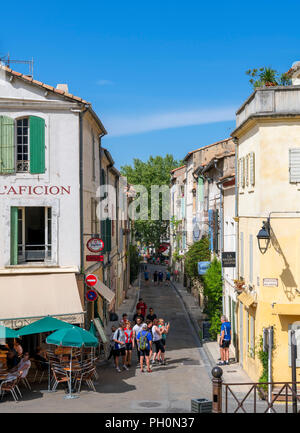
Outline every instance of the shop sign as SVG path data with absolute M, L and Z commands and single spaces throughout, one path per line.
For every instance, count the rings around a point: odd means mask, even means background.
M 88 274 L 86 277 L 86 283 L 87 285 L 92 287 L 95 286 L 98 281 L 98 279 L 95 275 L 91 274 Z
M 86 261 L 88 261 L 103 262 L 104 260 L 104 256 L 102 255 L 86 255 Z
M 204 275 L 209 267 L 210 267 L 211 262 L 209 261 L 201 261 L 203 262 L 198 262 L 198 274 L 200 275 Z
M 88 290 L 86 294 L 86 298 L 88 301 L 92 301 L 92 302 L 96 300 L 98 297 L 98 295 L 96 291 L 94 290 Z
M 222 252 L 222 267 L 235 267 L 236 265 L 236 252 Z
M 91 252 L 96 253 L 102 251 L 104 248 L 104 244 L 103 240 L 99 238 L 93 237 L 94 238 L 90 238 L 87 242 L 87 247 Z
M 278 279 L 274 278 L 264 278 L 263 281 L 263 286 L 270 287 L 278 287 Z

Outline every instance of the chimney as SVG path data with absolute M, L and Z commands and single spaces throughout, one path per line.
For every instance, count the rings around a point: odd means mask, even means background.
M 69 93 L 68 90 L 68 85 L 66 84 L 57 84 L 56 89 L 64 91 L 64 92 Z

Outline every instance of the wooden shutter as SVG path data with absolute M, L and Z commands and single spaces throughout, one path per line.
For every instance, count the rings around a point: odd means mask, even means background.
M 252 285 L 253 281 L 253 236 L 251 233 L 249 236 L 249 281 Z
M 289 165 L 290 181 L 291 183 L 295 183 L 300 182 L 300 148 L 297 148 L 293 149 L 289 149 Z
M 244 277 L 244 235 L 242 231 L 240 234 L 240 276 L 243 277 Z
M 249 156 L 248 154 L 245 158 L 245 183 L 247 187 L 249 184 Z
M 255 156 L 254 152 L 251 152 L 249 156 L 250 156 L 250 185 L 253 186 L 255 185 Z
M 30 173 L 35 174 L 45 173 L 45 123 L 44 119 L 34 116 L 30 116 L 29 127 L 30 125 Z
M 18 263 L 18 208 L 16 207 L 11 207 L 11 225 L 10 229 L 11 245 L 10 255 L 11 259 L 11 265 L 17 265 Z
M 245 186 L 245 158 L 242 158 L 241 161 L 241 187 L 244 188 Z
M 14 131 L 14 120 L 6 116 L 0 116 L 0 174 L 9 174 L 15 172 L 15 154 Z

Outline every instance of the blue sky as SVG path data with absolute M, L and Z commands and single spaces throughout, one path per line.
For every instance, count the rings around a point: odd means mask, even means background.
M 7 1 L 1 5 L 1 19 L 0 42 L 0 56 L 10 52 L 11 57 L 18 59 L 34 59 L 34 78 L 52 85 L 59 83 L 68 83 L 70 92 L 90 101 L 109 133 L 103 140 L 103 145 L 110 150 L 117 166 L 131 163 L 134 157 L 146 159 L 151 155 L 171 153 L 178 159 L 182 159 L 188 151 L 227 137 L 234 128 L 234 112 L 251 92 L 245 70 L 255 67 L 270 66 L 281 72 L 287 71 L 293 62 L 300 59 L 300 38 L 299 27 L 300 3 L 288 0 L 283 3 L 278 1 L 218 1 L 210 2 L 165 0 L 146 2 L 132 0 L 128 2 L 117 1 L 53 2 L 47 4 L 33 1 L 28 4 L 16 0 L 13 7 Z

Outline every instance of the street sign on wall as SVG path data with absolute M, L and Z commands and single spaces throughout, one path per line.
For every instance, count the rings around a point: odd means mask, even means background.
M 222 252 L 222 267 L 235 267 L 236 265 L 236 252 Z
M 87 242 L 87 247 L 89 250 L 90 251 L 96 253 L 102 251 L 104 248 L 104 243 L 102 239 L 94 237 L 95 238 L 90 238 Z
M 92 302 L 96 300 L 98 297 L 98 295 L 96 291 L 94 290 L 88 290 L 86 294 L 86 298 L 88 301 L 92 301 Z
M 85 280 L 87 285 L 92 287 L 95 286 L 98 281 L 98 279 L 95 275 L 91 274 L 89 274 L 87 275 Z
M 86 255 L 86 261 L 91 261 L 100 262 L 104 261 L 104 256 L 102 255 Z
M 209 267 L 211 263 L 210 261 L 201 261 L 203 262 L 198 262 L 198 274 L 200 275 L 204 275 Z

